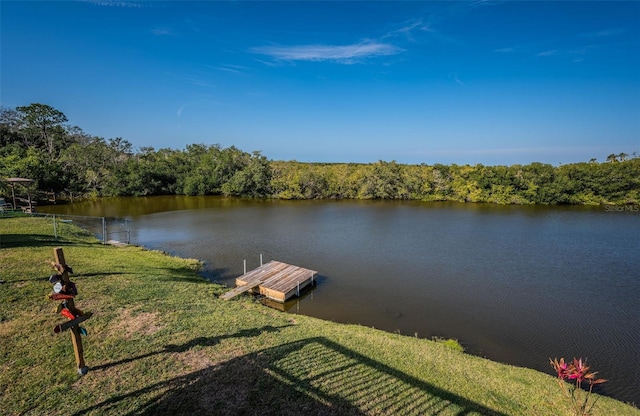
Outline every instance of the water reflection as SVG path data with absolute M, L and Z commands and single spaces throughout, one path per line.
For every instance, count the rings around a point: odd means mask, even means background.
M 301 304 L 307 297 L 309 300 L 313 300 L 313 292 L 317 286 L 317 277 L 313 283 L 309 285 L 302 289 L 299 296 L 295 296 L 291 298 L 284 303 L 275 301 L 268 298 L 261 298 L 260 302 L 264 305 L 284 312 L 299 313 L 301 312 Z

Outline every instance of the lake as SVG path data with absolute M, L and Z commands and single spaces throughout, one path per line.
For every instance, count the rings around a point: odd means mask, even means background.
M 285 305 L 288 313 L 297 313 L 339 322 L 359 324 L 411 336 L 430 338 L 434 336 L 458 339 L 468 352 L 502 362 L 552 373 L 549 357 L 586 357 L 599 376 L 610 380 L 597 391 L 621 400 L 640 403 L 640 213 L 637 206 L 615 208 L 572 206 L 504 206 L 485 204 L 400 202 L 394 201 L 267 201 L 212 197 L 169 196 L 141 198 L 117 198 L 38 208 L 40 212 L 63 214 L 121 217 L 131 219 L 131 242 L 185 257 L 199 258 L 206 262 L 205 277 L 232 286 L 235 278 L 243 273 L 243 258 L 249 270 L 259 266 L 261 253 L 264 261 L 277 260 L 319 271 L 317 287 Z

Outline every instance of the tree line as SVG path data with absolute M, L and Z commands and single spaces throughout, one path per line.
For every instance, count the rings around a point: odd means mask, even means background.
M 151 147 L 136 148 L 123 138 L 106 139 L 85 133 L 81 128 L 65 124 L 69 121 L 63 113 L 47 105 L 35 103 L 27 106 L 0 109 L 0 177 L 24 177 L 36 180 L 32 186 L 39 191 L 61 193 L 71 197 L 132 196 L 181 194 L 186 195 L 214 195 L 290 199 L 396 199 L 429 201 L 444 200 L 509 204 L 636 204 L 640 202 L 640 158 L 623 153 L 608 155 L 606 163 L 588 162 L 556 166 L 540 163 L 507 166 L 463 165 L 411 165 L 383 161 L 367 164 L 343 163 L 307 163 L 269 160 L 259 152 L 248 153 L 233 146 L 224 148 L 219 145 L 191 144 L 180 150 L 165 148 L 157 150 Z M 3 181 L 0 193 L 6 195 L 9 189 Z

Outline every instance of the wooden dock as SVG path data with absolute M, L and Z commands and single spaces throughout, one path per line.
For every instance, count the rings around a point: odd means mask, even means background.
M 262 266 L 244 274 L 236 279 L 236 288 L 220 296 L 221 299 L 227 300 L 247 291 L 252 291 L 258 293 L 270 299 L 280 302 L 284 302 L 291 297 L 300 294 L 300 290 L 309 285 L 312 284 L 318 272 L 311 270 L 277 261 L 270 261 Z

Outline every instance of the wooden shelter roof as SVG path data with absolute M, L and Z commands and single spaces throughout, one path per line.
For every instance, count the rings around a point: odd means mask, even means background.
M 13 177 L 15 178 L 9 178 L 5 179 L 6 182 L 13 183 L 27 183 L 34 182 L 34 180 L 25 178 Z

